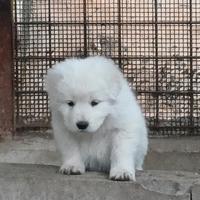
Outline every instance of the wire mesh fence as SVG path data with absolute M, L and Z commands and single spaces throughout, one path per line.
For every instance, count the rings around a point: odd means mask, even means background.
M 142 0 L 138 1 L 124 0 L 113 0 L 109 1 L 103 0 L 15 0 L 13 9 L 15 45 L 14 67 L 15 89 L 15 111 L 17 128 L 49 128 L 50 114 L 48 106 L 48 98 L 43 87 L 43 78 L 47 71 L 54 63 L 69 57 L 83 57 L 91 55 L 104 55 L 113 58 L 119 65 L 130 84 L 136 91 L 137 97 L 145 114 L 151 135 L 158 136 L 185 135 L 199 135 L 200 131 L 200 14 L 200 5 L 199 0 Z

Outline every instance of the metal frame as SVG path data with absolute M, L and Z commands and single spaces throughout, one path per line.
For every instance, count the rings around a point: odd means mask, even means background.
M 44 128 L 49 128 L 50 113 L 49 115 L 47 95 L 40 85 L 43 79 L 39 75 L 44 76 L 47 69 L 56 62 L 72 56 L 83 57 L 99 54 L 111 57 L 118 63 L 125 76 L 129 81 L 131 87 L 136 88 L 138 99 L 142 106 L 146 116 L 150 130 L 150 134 L 154 136 L 187 136 L 200 134 L 200 88 L 200 70 L 200 54 L 197 49 L 200 49 L 200 22 L 199 5 L 198 0 L 179 0 L 165 1 L 153 0 L 152 1 L 144 0 L 132 2 L 128 0 L 94 1 L 78 0 L 72 1 L 50 0 L 46 1 L 26 0 L 22 0 L 20 6 L 18 0 L 15 0 L 15 10 L 14 15 L 16 43 L 15 56 L 15 76 L 17 83 L 15 87 L 16 109 L 16 125 L 18 129 Z

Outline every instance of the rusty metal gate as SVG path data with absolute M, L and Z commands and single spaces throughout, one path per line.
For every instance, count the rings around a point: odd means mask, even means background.
M 14 63 L 15 93 L 15 116 L 17 129 L 40 129 L 49 127 L 50 115 L 48 105 L 48 98 L 43 86 L 43 78 L 48 68 L 56 62 L 72 56 L 81 57 L 92 55 L 105 55 L 113 58 L 120 66 L 131 87 L 136 89 L 137 97 L 145 114 L 151 135 L 158 136 L 187 135 L 200 135 L 200 129 L 200 16 L 200 5 L 199 0 L 138 0 L 134 1 L 126 0 L 14 0 L 13 7 L 14 31 L 15 42 Z

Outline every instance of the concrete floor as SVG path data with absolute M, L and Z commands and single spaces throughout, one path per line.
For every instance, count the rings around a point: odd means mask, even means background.
M 101 200 L 99 199 L 110 200 L 134 199 L 141 200 L 200 200 L 200 176 L 199 172 L 200 166 L 200 147 L 199 138 L 157 139 L 150 139 L 149 152 L 146 159 L 143 172 L 137 172 L 136 177 L 136 183 L 130 182 L 115 182 L 108 180 L 108 175 L 91 172 L 77 176 L 65 176 L 58 173 L 60 163 L 59 156 L 56 150 L 55 144 L 51 134 L 46 134 L 27 133 L 11 138 L 6 138 L 0 141 L 0 200 L 58 200 L 67 199 L 72 200 Z
M 0 199 L 3 200 L 55 200 L 127 200 L 199 200 L 200 188 L 200 174 L 189 172 L 175 172 L 152 170 L 145 171 L 136 173 L 136 182 L 118 182 L 109 180 L 106 174 L 91 172 L 81 175 L 76 175 L 72 176 L 64 175 L 58 173 L 58 167 L 54 166 L 22 164 L 0 164 Z

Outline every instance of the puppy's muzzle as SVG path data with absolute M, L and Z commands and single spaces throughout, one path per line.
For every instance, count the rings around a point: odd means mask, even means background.
M 86 121 L 80 121 L 76 123 L 76 124 L 78 128 L 78 129 L 83 130 L 84 130 L 88 127 L 89 123 Z

